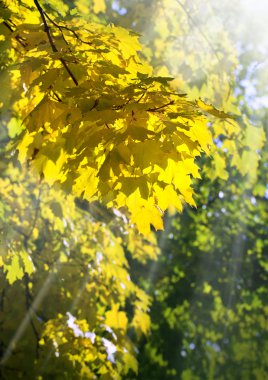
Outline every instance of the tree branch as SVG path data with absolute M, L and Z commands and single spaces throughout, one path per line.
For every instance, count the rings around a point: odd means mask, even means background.
M 146 110 L 148 112 L 157 112 L 157 111 L 170 105 L 173 105 L 174 104 L 174 100 L 171 100 L 170 102 L 161 106 L 155 108 L 151 108 Z
M 44 10 L 43 9 L 40 5 L 38 1 L 39 0 L 34 0 L 34 2 L 39 12 L 43 22 L 44 26 L 44 30 L 48 37 L 49 42 L 51 46 L 53 52 L 58 52 L 58 50 L 55 44 L 54 43 L 52 36 L 50 32 L 50 28 L 47 23 Z M 71 71 L 67 65 L 66 61 L 62 58 L 59 58 L 60 61 L 71 78 L 75 84 L 77 86 L 78 86 L 78 82 Z
M 68 44 L 63 34 L 62 28 L 70 32 L 81 42 L 85 44 L 92 45 L 92 43 L 90 42 L 85 41 L 81 39 L 79 35 L 75 31 L 68 27 L 64 25 L 60 25 L 55 22 L 44 10 L 43 12 L 44 14 L 51 23 L 61 31 L 64 41 Z
M 40 209 L 41 196 L 42 192 L 42 188 L 40 186 L 39 190 L 38 195 L 36 202 L 34 217 L 34 219 L 30 230 L 26 236 L 26 248 L 27 246 L 28 240 L 29 240 L 31 236 L 36 225 L 36 224 L 38 217 L 38 213 Z
M 4 287 L 1 293 L 0 306 L 0 311 L 3 312 L 4 312 L 4 307 L 5 293 L 5 289 Z
M 200 34 L 207 43 L 210 48 L 216 57 L 219 63 L 220 61 L 220 59 L 218 54 L 214 47 L 203 31 L 198 24 L 197 25 L 194 19 L 183 3 L 179 0 L 176 0 L 177 4 L 178 3 L 185 13 L 190 21 L 192 22 L 193 26 L 197 28 Z
M 22 41 L 22 38 L 18 35 L 16 35 L 15 38 L 19 44 L 20 44 L 25 48 L 26 48 L 26 44 Z M 5 21 L 2 23 L 13 33 L 14 31 L 10 25 Z

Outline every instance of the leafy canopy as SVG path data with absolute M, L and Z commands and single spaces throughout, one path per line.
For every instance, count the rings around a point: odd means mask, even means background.
M 136 34 L 120 27 L 89 23 L 68 11 L 64 20 L 37 1 L 12 1 L 7 9 L 2 5 L 1 39 L 5 60 L 2 65 L 1 77 L 4 84 L 14 90 L 9 97 L 1 97 L 2 112 L 12 109 L 8 126 L 12 134 L 21 134 L 18 146 L 20 162 L 27 161 L 50 185 L 55 184 L 88 200 L 100 199 L 110 207 L 127 207 L 132 222 L 136 224 L 140 232 L 149 234 L 151 224 L 157 229 L 162 229 L 162 213 L 171 205 L 181 212 L 183 201 L 194 206 L 192 179 L 201 177 L 195 159 L 203 152 L 208 153 L 212 138 L 207 126 L 208 121 L 196 103 L 186 100 L 185 95 L 174 92 L 169 85 L 170 77 L 151 77 L 152 68 L 138 57 L 141 47 Z M 14 125 L 14 117 L 21 121 Z M 215 110 L 216 116 L 221 114 Z

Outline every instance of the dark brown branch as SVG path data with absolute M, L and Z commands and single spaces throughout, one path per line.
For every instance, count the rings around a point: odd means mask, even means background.
M 52 19 L 50 17 L 43 9 L 44 16 L 56 27 L 60 30 L 62 37 L 66 45 L 69 46 L 69 45 L 66 39 L 65 38 L 63 31 L 62 32 L 63 27 L 59 25 Z
M 69 46 L 68 42 L 65 37 L 63 32 L 62 29 L 64 28 L 54 22 L 54 20 L 52 20 L 48 14 L 44 11 L 43 12 L 44 14 L 47 19 L 56 27 L 60 30 L 62 37 L 66 45 Z
M 5 293 L 5 289 L 4 287 L 1 293 L 0 306 L 0 311 L 2 312 L 4 311 L 4 307 Z
M 93 106 L 88 110 L 90 111 L 97 107 L 98 103 L 99 103 L 99 99 L 95 99 Z
M 130 103 L 130 99 L 129 98 L 126 102 L 120 105 L 114 106 L 113 105 L 112 110 L 118 110 L 123 109 L 126 105 Z
M 12 33 L 13 31 L 13 30 L 9 24 L 5 21 L 3 23 Z
M 64 40 L 67 44 L 68 46 L 67 40 L 66 42 L 62 29 L 64 29 L 70 32 L 81 42 L 85 44 L 92 45 L 92 44 L 93 43 L 82 40 L 76 32 L 70 28 L 64 25 L 60 25 L 58 24 L 53 20 L 51 18 L 45 11 L 43 11 L 45 16 L 51 23 L 61 31 Z
M 28 238 L 27 234 L 19 227 L 15 226 L 14 227 L 13 226 L 14 230 L 24 237 L 24 239 L 27 239 Z
M 17 35 L 16 34 L 15 38 L 19 44 L 20 44 L 25 48 L 26 48 L 26 44 L 23 42 L 21 37 Z M 10 25 L 5 21 L 2 23 L 13 33 L 14 31 Z
M 34 0 L 34 2 L 39 12 L 44 25 L 44 30 L 48 37 L 49 42 L 51 46 L 53 52 L 58 52 L 58 50 L 55 44 L 54 43 L 52 36 L 50 32 L 50 28 L 47 23 L 45 16 L 45 13 L 43 9 L 40 5 L 38 1 L 39 0 Z M 77 86 L 78 86 L 78 82 L 71 71 L 67 65 L 66 61 L 62 58 L 59 58 L 60 61 L 71 78 L 75 84 Z
M 62 100 L 58 94 L 54 91 L 52 91 L 52 93 L 56 99 L 57 101 L 61 103 L 62 101 Z
M 141 96 L 140 96 L 136 102 L 137 103 L 139 103 L 144 96 L 145 96 L 146 92 L 147 91 L 143 92 Z
M 58 52 L 58 51 L 53 41 L 52 37 L 50 33 L 50 29 L 46 21 L 44 14 L 44 12 L 38 1 L 39 0 L 34 0 L 34 2 L 41 16 L 44 26 L 44 30 L 48 36 L 49 42 L 53 51 L 54 52 Z
M 154 108 L 147 109 L 148 112 L 157 112 L 157 111 L 166 107 L 170 105 L 173 105 L 174 104 L 174 100 L 171 100 L 170 102 L 161 106 Z

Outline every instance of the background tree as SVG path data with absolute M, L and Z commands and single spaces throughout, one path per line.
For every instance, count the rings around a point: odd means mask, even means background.
M 244 116 L 247 134 L 242 145 L 236 148 L 233 140 L 220 134 L 214 135 L 217 149 L 212 160 L 206 160 L 207 169 L 199 192 L 197 204 L 203 205 L 195 210 L 186 209 L 182 215 L 173 216 L 165 232 L 158 237 L 162 252 L 158 264 L 153 266 L 148 280 L 148 269 L 136 268 L 135 274 L 154 296 L 153 306 L 151 314 L 153 322 L 150 338 L 140 348 L 140 379 L 176 379 L 234 379 L 247 378 L 261 379 L 267 377 L 267 293 L 265 289 L 267 254 L 266 244 L 267 194 L 266 188 L 267 180 L 266 162 L 267 146 L 263 144 L 265 137 L 260 127 L 267 131 L 267 118 L 265 110 L 265 89 L 263 85 L 267 70 L 265 63 L 267 48 L 260 35 L 251 34 L 250 40 L 244 29 L 254 30 L 254 17 L 248 24 L 238 23 L 234 11 L 229 10 L 222 25 L 218 22 L 219 27 L 226 29 L 236 21 L 235 33 L 228 35 L 241 47 L 237 53 L 240 65 L 235 71 L 227 71 L 228 80 L 224 81 L 234 106 L 239 106 Z M 205 75 L 199 75 L 199 84 L 191 81 L 193 75 L 189 74 L 186 87 L 192 88 L 195 95 L 206 89 L 208 96 L 212 96 Z M 210 34 L 201 36 L 208 28 L 196 18 L 196 25 L 202 41 L 216 36 Z M 198 2 L 187 2 L 182 8 L 191 19 L 186 27 L 193 21 L 189 11 L 193 4 L 198 15 Z M 175 49 L 167 50 L 163 42 L 164 54 L 177 54 Z M 216 80 L 214 86 L 215 94 L 222 94 Z M 215 58 L 213 51 L 208 56 L 208 64 Z M 190 38 L 186 35 L 189 50 L 194 48 L 189 42 Z M 180 67 L 179 73 L 185 73 L 177 62 L 175 70 Z M 217 121 L 214 125 L 214 131 L 221 125 Z M 217 97 L 227 108 L 227 102 Z M 171 21 L 167 24 L 170 32 L 172 26 Z M 262 157 L 259 169 L 256 162 Z M 204 67 L 200 58 L 200 71 Z M 152 49 L 155 56 L 158 49 Z M 176 61 L 169 59 L 166 64 Z M 218 62 L 218 72 L 222 69 Z M 186 58 L 180 61 L 183 66 Z M 126 16 L 117 16 L 122 20 Z M 206 23 L 211 23 L 209 16 Z M 232 97 L 232 90 L 237 98 Z M 214 1 L 211 7 L 217 6 Z M 170 15 L 176 14 L 173 9 Z M 251 83 L 251 94 L 248 90 Z

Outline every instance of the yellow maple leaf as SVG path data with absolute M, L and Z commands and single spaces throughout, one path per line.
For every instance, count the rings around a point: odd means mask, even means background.
M 93 9 L 94 13 L 98 14 L 99 13 L 103 12 L 104 13 L 106 9 L 106 5 L 104 0 L 94 0 L 93 3 L 94 3 L 93 5 Z
M 19 256 L 18 254 L 14 254 L 11 260 L 11 263 L 6 265 L 4 265 L 4 272 L 7 272 L 6 277 L 10 284 L 13 284 L 17 279 L 21 279 L 22 278 L 24 273 L 19 260 Z
M 121 330 L 126 331 L 128 322 L 128 320 L 125 312 L 117 310 L 119 309 L 119 304 L 114 304 L 111 310 L 106 312 L 106 318 L 105 323 L 110 327 L 116 330 Z
M 131 213 L 131 221 L 136 224 L 139 231 L 145 235 L 147 235 L 151 232 L 150 225 L 154 226 L 157 231 L 163 229 L 163 223 L 162 218 L 161 211 L 157 209 L 151 198 L 149 201 L 142 198 L 140 192 L 139 187 L 126 199 L 126 204 Z
M 174 189 L 173 185 L 167 185 L 164 189 L 160 188 L 156 183 L 154 187 L 156 203 L 159 208 L 163 211 L 172 206 L 176 207 L 176 208 L 180 213 L 182 210 L 182 204 L 181 200 L 178 195 Z
M 149 332 L 150 326 L 150 318 L 148 315 L 148 314 L 137 308 L 135 312 L 135 313 L 134 317 L 132 321 L 132 326 L 133 324 L 134 328 L 141 332 L 142 334 L 146 334 Z

